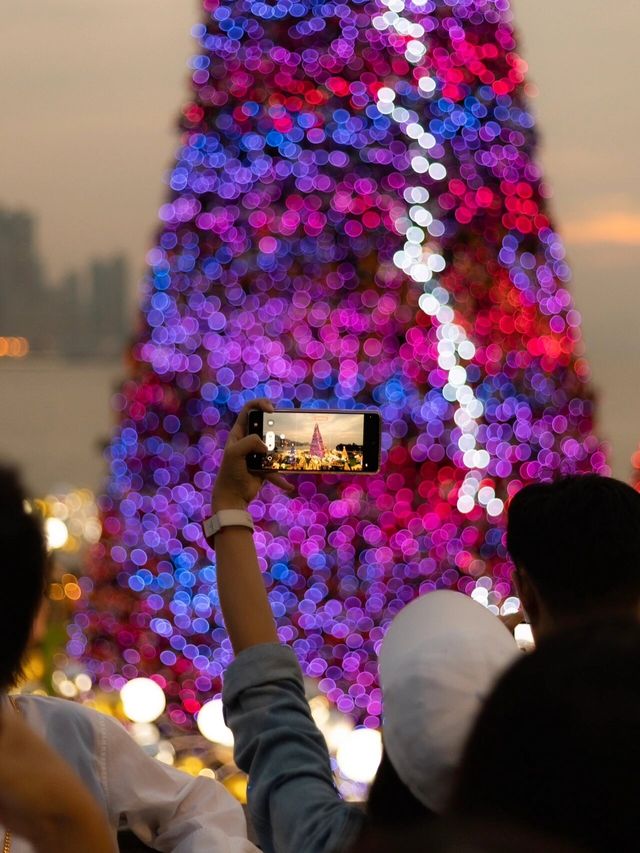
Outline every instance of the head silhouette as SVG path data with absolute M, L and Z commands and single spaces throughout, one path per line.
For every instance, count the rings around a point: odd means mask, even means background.
M 516 567 L 515 580 L 525 609 L 528 613 L 534 632 L 541 633 L 604 612 L 627 614 L 637 613 L 640 600 L 640 494 L 627 484 L 609 477 L 585 475 L 567 477 L 554 482 L 528 485 L 515 495 L 508 507 L 507 547 Z
M 524 656 L 502 677 L 481 712 L 466 747 L 451 803 L 454 813 L 463 819 L 514 823 L 592 851 L 636 851 L 640 829 L 640 776 L 637 769 L 640 762 L 640 626 L 636 620 L 616 619 L 587 624 L 543 638 L 535 652 Z
M 38 517 L 27 510 L 23 490 L 16 473 L 11 469 L 0 466 L 0 571 L 2 575 L 2 599 L 0 625 L 0 691 L 14 685 L 20 674 L 22 661 L 28 645 L 34 620 L 42 601 L 46 576 L 47 556 L 44 533 Z

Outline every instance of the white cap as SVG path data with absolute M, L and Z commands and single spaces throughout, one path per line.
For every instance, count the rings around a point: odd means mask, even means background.
M 390 761 L 400 778 L 418 800 L 430 809 L 439 812 L 446 806 L 456 771 L 468 736 L 483 702 L 497 679 L 519 654 L 512 635 L 496 616 L 464 594 L 445 590 L 439 590 L 420 597 L 409 604 L 395 617 L 384 639 L 379 657 L 379 667 L 384 706 L 384 747 Z

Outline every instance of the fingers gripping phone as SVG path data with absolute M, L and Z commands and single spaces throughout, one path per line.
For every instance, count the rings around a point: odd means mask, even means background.
M 286 473 L 315 474 L 331 473 L 368 474 L 378 472 L 380 465 L 380 442 L 381 422 L 379 413 L 374 411 L 314 410 L 298 410 L 288 409 L 269 413 L 258 410 L 250 411 L 248 421 L 248 432 L 259 434 L 267 447 L 267 454 L 251 454 L 246 458 L 249 469 L 255 471 L 281 471 Z

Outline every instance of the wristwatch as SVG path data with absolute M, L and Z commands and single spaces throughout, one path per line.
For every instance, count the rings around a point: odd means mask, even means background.
M 244 527 L 254 531 L 254 525 L 251 515 L 247 512 L 242 510 L 228 509 L 230 510 L 221 510 L 203 522 L 203 530 L 205 538 L 210 546 L 214 548 L 214 537 L 222 528 L 229 527 Z

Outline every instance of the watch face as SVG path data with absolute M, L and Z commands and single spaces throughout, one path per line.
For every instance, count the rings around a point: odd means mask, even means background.
M 219 528 L 216 517 L 213 516 L 206 519 L 203 524 L 203 529 L 205 536 L 205 538 L 209 538 L 215 534 Z

